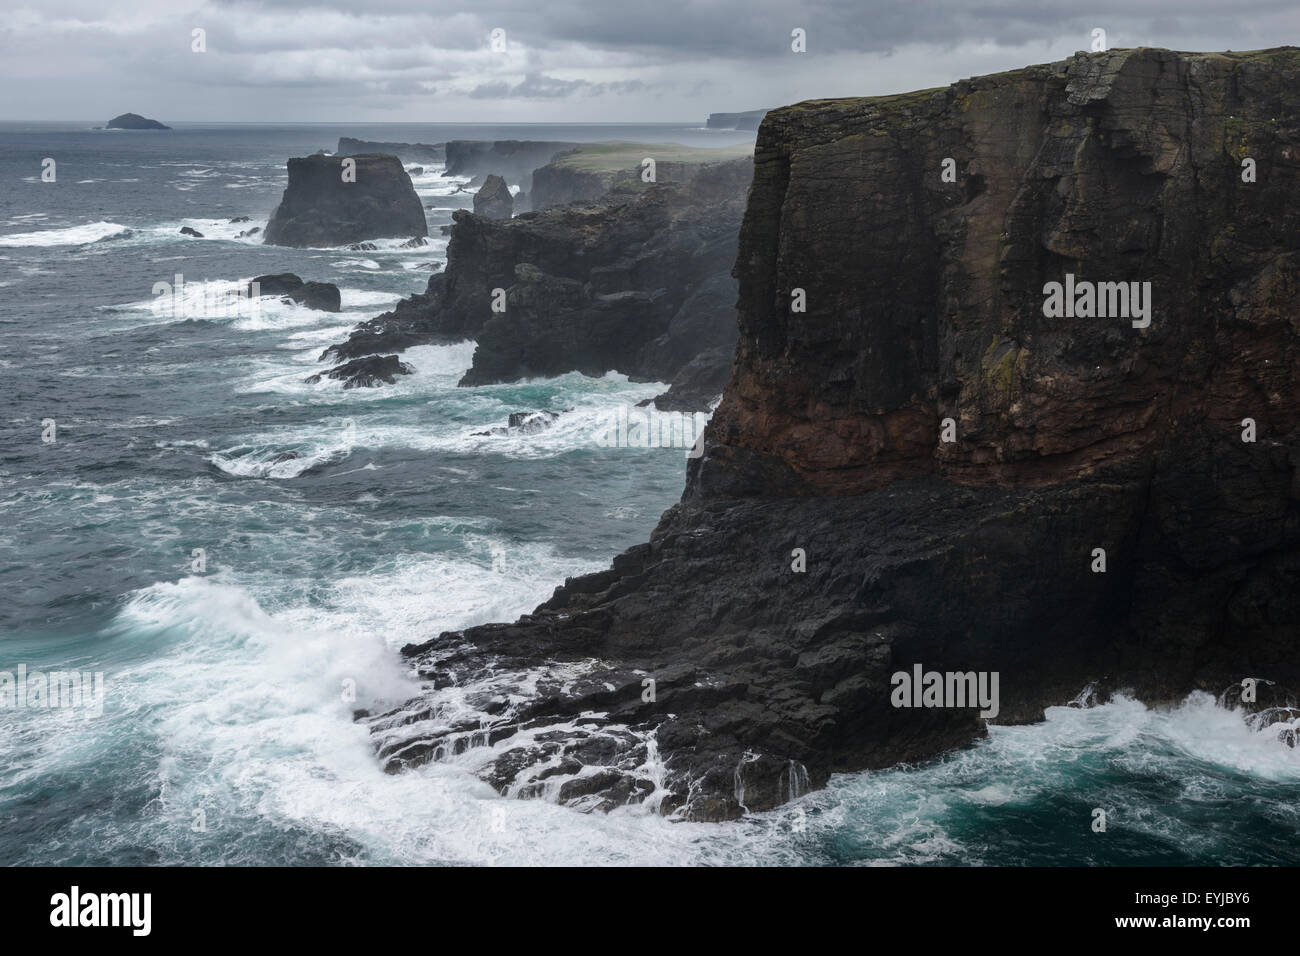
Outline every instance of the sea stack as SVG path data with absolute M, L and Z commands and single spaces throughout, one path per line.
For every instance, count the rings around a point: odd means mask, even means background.
M 601 661 L 567 684 L 519 690 L 525 701 L 463 726 L 430 732 L 419 700 L 371 720 L 380 754 L 393 771 L 491 741 L 478 773 L 501 791 L 523 797 L 546 785 L 548 769 L 564 760 L 588 770 L 558 792 L 559 801 L 599 810 L 640 802 L 694 819 L 719 820 L 774 807 L 844 772 L 930 758 L 986 733 L 977 706 L 899 707 L 895 674 L 965 675 L 998 692 L 997 723 L 1031 722 L 1087 691 L 1097 700 L 1123 688 L 1150 703 L 1175 702 L 1194 689 L 1238 696 L 1250 677 L 1300 687 L 1300 327 L 1300 120 L 1300 49 L 1198 54 L 1147 48 L 1093 53 L 912 94 L 807 102 L 768 112 L 757 134 L 754 174 L 736 256 L 739 338 L 730 380 L 697 456 L 687 460 L 687 490 L 646 542 L 615 559 L 610 570 L 568 580 L 547 602 L 515 623 L 474 627 L 405 649 L 427 679 L 489 667 L 528 673 L 541 662 Z M 1068 275 L 1111 289 L 1151 282 L 1150 323 L 1076 309 L 1070 317 L 1044 314 L 1044 288 Z
M 339 246 L 375 238 L 427 236 L 427 226 L 423 207 L 400 160 L 392 155 L 368 154 L 347 157 L 307 156 L 288 160 L 288 185 L 264 232 L 265 244 L 299 247 Z
M 474 196 L 473 205 L 475 214 L 491 219 L 510 219 L 513 214 L 513 199 L 506 181 L 500 176 L 494 174 L 488 176 L 483 185 Z

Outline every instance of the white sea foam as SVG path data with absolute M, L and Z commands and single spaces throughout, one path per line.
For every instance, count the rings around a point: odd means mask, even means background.
M 548 802 L 503 800 L 463 767 L 437 764 L 395 775 L 383 773 L 366 727 L 351 720 L 354 707 L 387 708 L 415 693 L 417 686 L 391 647 L 410 634 L 531 607 L 535 582 L 435 558 L 357 580 L 341 580 L 326 597 L 327 606 L 267 612 L 246 586 L 197 576 L 135 593 L 110 630 L 115 640 L 151 648 L 147 659 L 110 674 L 109 714 L 28 758 L 29 775 L 52 774 L 130 741 L 159 756 L 137 770 L 155 796 L 141 819 L 106 819 L 96 828 L 101 847 L 150 845 L 168 861 L 193 858 L 201 845 L 206 862 L 265 862 L 259 842 L 242 838 L 261 828 L 329 835 L 355 848 L 355 859 L 383 863 L 543 863 L 668 864 L 693 862 L 700 854 L 696 843 L 712 829 L 702 825 L 674 825 L 647 813 L 583 814 Z M 526 565 L 559 576 L 574 566 L 538 548 Z M 206 834 L 194 832 L 195 811 L 202 811 Z M 465 603 L 444 607 L 444 596 L 465 595 Z M 469 607 L 474 595 L 488 599 Z
M 106 221 L 99 221 L 76 226 L 36 232 L 17 233 L 0 236 L 0 247 L 51 247 L 67 245 L 83 245 L 121 234 L 127 231 L 127 227 L 120 224 Z
M 230 324 L 232 328 L 251 331 L 304 328 L 325 325 L 345 338 L 347 329 L 389 306 L 400 298 L 397 294 L 360 289 L 340 288 L 341 312 L 333 313 L 311 308 L 280 296 L 266 295 L 255 298 L 240 296 L 252 278 L 209 280 L 183 278 L 177 285 L 174 274 L 161 274 L 158 281 L 168 283 L 169 288 L 150 298 L 108 307 L 106 311 L 117 313 L 145 313 L 161 324 L 196 319 Z

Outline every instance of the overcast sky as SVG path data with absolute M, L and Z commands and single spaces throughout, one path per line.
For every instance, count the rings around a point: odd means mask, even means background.
M 477 0 L 325 0 L 311 4 L 285 0 L 7 0 L 0 27 L 0 120 L 102 120 L 129 110 L 166 121 L 371 122 L 668 122 L 703 119 L 707 113 L 771 107 L 810 98 L 879 94 L 947 84 L 960 78 L 1063 58 L 1090 45 L 1093 27 L 1105 28 L 1110 47 L 1160 46 L 1186 50 L 1250 49 L 1300 43 L 1300 0 L 1068 0 L 913 0 L 889 3 L 767 0 Z M 806 30 L 807 53 L 791 52 L 791 30 Z M 193 29 L 206 31 L 206 53 L 191 52 Z M 504 30 L 505 51 L 493 50 L 491 31 Z

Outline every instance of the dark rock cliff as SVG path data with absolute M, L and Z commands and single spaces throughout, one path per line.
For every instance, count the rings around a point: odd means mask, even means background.
M 687 184 L 661 184 L 633 195 L 632 201 L 569 207 L 522 217 L 494 237 L 506 246 L 516 273 L 507 290 L 504 312 L 490 314 L 479 331 L 473 365 L 460 382 L 464 385 L 479 385 L 577 371 L 597 376 L 613 369 L 643 380 L 669 381 L 690 360 L 705 350 L 735 346 L 734 281 L 727 273 L 735 257 L 736 237 L 753 164 L 746 159 L 705 167 Z M 544 249 L 540 232 L 551 233 Z
M 355 162 L 355 180 L 345 180 L 344 158 L 316 155 L 288 160 L 288 185 L 264 232 L 265 244 L 299 247 L 334 246 L 382 237 L 427 236 L 427 226 L 421 202 L 398 157 L 376 154 L 347 157 Z
M 1300 608 L 1300 205 L 1300 51 L 1289 48 L 1240 55 L 1114 50 L 902 96 L 803 103 L 768 113 L 758 135 L 753 186 L 739 242 L 740 338 L 734 371 L 682 497 L 646 543 L 615 559 L 609 571 L 570 580 L 530 616 L 439 636 L 407 650 L 431 684 L 428 696 L 370 722 L 389 770 L 486 746 L 475 767 L 502 792 L 603 809 L 635 801 L 709 820 L 774 806 L 840 772 L 929 757 L 984 733 L 976 709 L 893 707 L 891 675 L 913 669 L 1000 674 L 999 721 L 1031 721 L 1090 686 L 1097 696 L 1126 687 L 1151 703 L 1177 699 L 1196 687 L 1219 693 L 1250 677 L 1297 686 Z M 1151 319 L 1045 316 L 1045 292 L 1070 273 L 1081 281 L 1151 283 Z M 482 716 L 471 727 L 438 725 L 440 687 L 477 681 Z M 493 703 L 514 687 L 525 703 Z M 797 288 L 806 294 L 806 311 L 791 310 Z
M 500 221 L 458 210 L 448 249 L 448 269 L 430 279 L 426 292 L 402 301 L 390 312 L 362 324 L 347 340 L 327 349 L 321 358 L 339 362 L 423 344 L 478 339 L 473 365 L 460 384 L 477 385 L 578 371 L 597 376 L 613 370 L 644 380 L 672 382 L 690 363 L 699 361 L 670 403 L 677 408 L 705 409 L 720 393 L 736 342 L 735 281 L 730 274 L 753 161 L 745 159 L 701 167 L 689 183 L 663 183 L 608 197 L 600 203 L 575 204 Z M 504 290 L 504 313 L 493 312 L 494 289 Z

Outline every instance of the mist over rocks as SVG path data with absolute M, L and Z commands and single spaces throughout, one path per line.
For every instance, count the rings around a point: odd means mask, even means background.
M 532 192 L 532 171 L 550 162 L 557 154 L 579 147 L 584 144 L 555 141 L 532 141 L 510 140 L 498 141 L 454 140 L 446 143 L 444 176 L 471 177 L 473 185 L 478 185 L 481 178 L 495 173 L 510 183 L 519 185 L 524 192 Z
M 739 337 L 729 381 L 698 458 L 688 460 L 686 491 L 645 543 L 617 556 L 608 570 L 567 580 L 548 601 L 517 621 L 436 635 L 403 650 L 433 686 L 479 678 L 487 689 L 466 701 L 482 712 L 462 725 L 434 724 L 435 704 L 422 698 L 367 720 L 388 771 L 486 746 L 479 775 L 509 796 L 548 796 L 584 810 L 608 810 L 634 802 L 702 821 L 776 807 L 839 773 L 929 758 L 983 735 L 977 707 L 894 708 L 890 675 L 912 670 L 999 675 L 998 723 L 1039 721 L 1044 707 L 1128 689 L 1147 702 L 1174 702 L 1195 688 L 1219 694 L 1250 676 L 1300 686 L 1300 327 L 1300 204 L 1300 50 L 1221 54 L 1116 49 L 897 96 L 803 102 L 767 113 L 761 126 L 737 254 Z M 1152 282 L 1151 324 L 1043 314 L 1044 286 L 1069 274 L 1094 282 Z M 544 249 L 529 248 L 529 260 L 567 297 L 579 279 L 543 265 Z M 1243 160 L 1257 163 L 1258 179 L 1243 179 Z M 580 215 L 574 206 L 533 217 Z
M 288 161 L 288 185 L 263 234 L 265 244 L 299 247 L 339 246 L 377 238 L 427 236 L 427 225 L 422 204 L 398 157 L 390 155 L 365 154 L 348 157 L 313 156 L 292 158 Z M 356 164 L 351 172 L 345 165 L 346 160 Z

